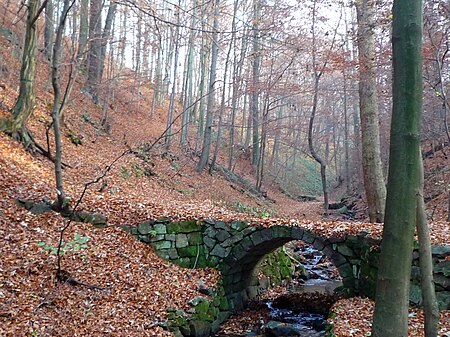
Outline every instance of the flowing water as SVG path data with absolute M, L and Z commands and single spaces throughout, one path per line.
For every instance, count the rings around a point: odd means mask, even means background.
M 265 316 L 264 321 L 257 324 L 257 320 L 262 321 L 262 315 L 254 312 L 247 314 L 258 318 L 245 317 L 247 312 L 242 313 L 233 324 L 238 325 L 241 319 L 242 329 L 240 334 L 232 333 L 220 333 L 216 336 L 247 336 L 270 337 L 285 336 L 318 337 L 324 336 L 327 316 L 329 309 L 336 299 L 333 293 L 336 288 L 342 285 L 334 265 L 325 258 L 320 252 L 309 246 L 299 244 L 289 248 L 291 255 L 301 262 L 308 274 L 307 280 L 295 279 L 286 286 L 287 293 L 276 298 L 272 301 L 265 302 L 266 310 L 271 311 Z M 253 325 L 247 323 L 253 320 Z
M 269 322 L 266 326 L 266 336 L 290 336 L 313 337 L 324 336 L 327 316 L 330 303 L 330 299 L 335 289 L 343 284 L 336 277 L 335 267 L 328 262 L 321 253 L 309 246 L 299 246 L 294 252 L 302 262 L 310 277 L 301 283 L 293 282 L 289 288 L 289 294 L 283 298 L 278 298 L 273 301 L 267 302 L 266 304 L 270 310 Z

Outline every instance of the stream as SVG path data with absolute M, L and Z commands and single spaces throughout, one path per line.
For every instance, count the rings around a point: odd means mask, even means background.
M 225 327 L 216 335 L 221 337 L 232 336 L 252 336 L 269 337 L 286 336 L 317 337 L 324 336 L 328 311 L 337 298 L 334 294 L 334 289 L 342 285 L 336 269 L 333 264 L 324 257 L 321 253 L 310 246 L 297 242 L 289 246 L 289 254 L 302 263 L 309 277 L 305 280 L 298 274 L 290 283 L 286 285 L 283 293 L 278 296 L 269 296 L 269 299 L 256 301 L 250 305 L 248 309 L 226 324 L 229 328 Z

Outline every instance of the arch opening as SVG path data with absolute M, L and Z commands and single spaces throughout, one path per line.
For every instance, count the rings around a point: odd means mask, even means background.
M 233 310 L 241 310 L 245 307 L 248 300 L 256 298 L 265 289 L 259 282 L 257 271 L 259 264 L 264 257 L 278 248 L 292 241 L 298 241 L 310 246 L 328 258 L 337 269 L 342 279 L 344 287 L 354 289 L 357 283 L 354 277 L 348 277 L 353 274 L 353 269 L 346 256 L 339 252 L 334 244 L 320 237 L 315 237 L 308 232 L 300 228 L 290 228 L 273 226 L 251 234 L 246 242 L 242 242 L 233 248 L 220 267 L 225 291 Z

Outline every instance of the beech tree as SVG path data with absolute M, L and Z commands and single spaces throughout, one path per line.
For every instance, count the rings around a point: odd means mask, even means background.
M 372 330 L 372 337 L 385 337 L 389 336 L 408 337 L 408 316 L 411 264 L 413 245 L 413 237 L 417 219 L 418 196 L 421 192 L 422 171 L 421 166 L 420 141 L 420 127 L 422 107 L 422 15 L 422 0 L 394 0 L 392 41 L 393 55 L 393 102 L 390 153 L 385 221 L 378 274 L 375 307 Z
M 80 0 L 79 21 L 79 31 L 78 44 L 77 59 L 81 59 L 84 58 L 85 51 L 88 39 L 89 27 L 89 0 Z
M 205 130 L 203 140 L 203 145 L 200 159 L 196 167 L 197 172 L 201 172 L 205 168 L 209 160 L 211 147 L 212 133 L 215 104 L 214 94 L 215 94 L 218 51 L 218 42 L 219 28 L 218 24 L 219 16 L 219 0 L 214 0 L 214 15 L 212 39 L 211 61 L 207 100 L 206 121 Z
M 52 83 L 54 94 L 52 117 L 53 127 L 55 139 L 55 175 L 57 195 L 57 199 L 53 207 L 58 211 L 67 210 L 68 206 L 66 195 L 63 188 L 62 165 L 62 152 L 61 129 L 60 123 L 61 119 L 61 115 L 65 106 L 70 90 L 66 90 L 65 94 L 61 94 L 60 71 L 63 45 L 62 43 L 65 26 L 68 13 L 73 5 L 75 0 L 64 0 L 60 21 L 56 33 L 56 37 L 53 49 L 52 70 Z M 70 82 L 74 80 L 71 78 L 66 89 L 70 88 Z
M 87 79 L 85 85 L 85 91 L 91 95 L 93 100 L 98 104 L 98 88 L 100 84 L 101 66 L 102 38 L 101 20 L 102 6 L 102 0 L 90 0 L 89 25 L 89 36 L 88 67 Z
M 53 0 L 47 0 L 46 6 L 45 9 L 45 17 L 44 40 L 44 51 L 49 61 L 51 61 L 53 48 L 54 23 L 53 17 L 54 15 L 54 7 Z
M 25 147 L 33 147 L 34 143 L 33 139 L 26 126 L 27 121 L 33 111 L 35 100 L 34 86 L 35 82 L 36 62 L 37 36 L 37 20 L 40 13 L 43 9 L 40 5 L 40 0 L 29 0 L 28 5 L 28 11 L 26 23 L 25 39 L 23 47 L 22 60 L 20 75 L 19 95 L 12 111 L 12 117 L 1 121 L 0 126 L 0 130 L 4 131 L 9 134 L 15 139 L 19 140 L 23 143 Z
M 354 2 L 357 10 L 358 33 L 359 69 L 359 100 L 361 125 L 362 147 L 362 161 L 364 184 L 369 213 L 370 222 L 383 222 L 386 192 L 380 149 L 380 140 L 377 87 L 375 65 L 375 48 L 374 44 L 375 12 L 376 0 L 359 0 Z

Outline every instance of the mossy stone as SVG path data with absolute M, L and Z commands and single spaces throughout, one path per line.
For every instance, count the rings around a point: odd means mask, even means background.
M 194 320 L 189 323 L 190 326 L 191 336 L 202 337 L 207 337 L 210 335 L 211 329 L 211 324 L 205 321 L 201 320 Z
M 349 247 L 345 244 L 339 244 L 337 247 L 337 251 L 341 254 L 345 256 L 351 257 L 355 256 L 354 251 Z
M 168 241 L 158 241 L 153 243 L 154 248 L 158 251 L 160 250 L 172 248 L 172 243 Z
M 168 235 L 169 234 L 188 233 L 189 233 L 197 231 L 200 231 L 200 227 L 197 223 L 197 222 L 193 220 L 191 221 L 176 222 L 168 223 L 166 227 Z
M 169 326 L 175 327 L 179 327 L 183 326 L 187 324 L 187 317 L 184 311 L 180 310 L 170 309 L 168 309 L 167 319 L 169 323 Z
M 190 268 L 192 267 L 190 259 L 185 257 L 186 258 L 182 258 L 175 260 L 172 261 L 182 267 L 186 268 Z
M 147 235 L 153 232 L 154 232 L 153 227 L 151 222 L 147 221 L 139 223 L 139 224 L 137 228 L 138 229 L 138 233 L 142 235 Z
M 439 310 L 450 310 L 450 292 L 448 291 L 444 292 L 438 292 L 436 295 L 439 307 Z
M 190 265 L 194 268 L 204 268 L 208 266 L 207 259 L 206 261 L 206 256 L 203 252 L 201 250 L 199 256 L 191 257 L 190 261 Z M 202 246 L 201 248 L 203 248 Z
M 153 227 L 153 228 L 157 235 L 158 234 L 165 234 L 167 233 L 167 229 L 165 224 L 160 223 L 156 223 Z
M 442 256 L 450 254 L 450 245 L 435 245 L 437 246 L 432 246 L 432 253 L 433 255 L 437 255 Z
M 409 299 L 413 304 L 418 305 L 422 303 L 422 293 L 421 288 L 419 285 L 415 284 L 411 284 L 410 290 L 410 294 Z
M 220 302 L 219 307 L 220 311 L 228 311 L 230 308 L 229 302 L 227 298 L 224 296 L 220 298 Z
M 241 231 L 247 227 L 248 225 L 248 223 L 243 221 L 233 221 L 230 226 L 233 230 L 240 231 Z
M 435 265 L 434 270 L 435 273 L 442 273 L 444 276 L 449 277 L 450 275 L 450 260 L 444 260 L 446 261 L 439 262 L 439 263 Z
M 180 257 L 194 257 L 198 255 L 196 254 L 199 254 L 200 247 L 198 246 L 189 246 L 180 248 L 177 249 Z
M 214 320 L 209 310 L 210 306 L 210 302 L 206 299 L 204 299 L 198 303 L 195 307 L 195 314 L 193 314 L 193 317 L 197 320 L 204 321 L 208 321 L 212 322 Z
M 188 241 L 190 245 L 199 245 L 203 243 L 202 236 L 201 232 L 194 232 L 187 234 Z
M 175 242 L 176 248 L 183 248 L 188 247 L 189 244 L 188 239 L 186 234 L 177 234 Z

